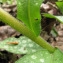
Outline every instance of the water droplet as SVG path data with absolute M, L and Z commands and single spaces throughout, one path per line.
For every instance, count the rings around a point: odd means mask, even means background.
M 41 61 L 43 63 L 44 61 L 44 59 L 40 59 L 40 63 Z
M 38 5 L 38 3 L 35 4 Z
M 23 40 L 22 43 L 26 43 L 26 40 Z
M 36 59 L 37 57 L 34 55 L 31 56 L 32 59 Z
M 8 46 L 4 46 L 5 49 L 8 49 Z
M 29 47 L 33 47 L 33 44 L 29 44 Z
M 34 49 L 32 49 L 32 52 L 36 52 L 36 50 Z

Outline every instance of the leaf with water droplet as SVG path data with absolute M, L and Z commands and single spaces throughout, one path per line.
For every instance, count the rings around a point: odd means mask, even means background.
M 22 63 L 20 62 L 25 63 L 63 63 L 63 53 L 58 49 L 56 49 L 54 53 L 51 53 L 46 50 L 42 50 L 29 55 L 26 55 L 15 62 L 16 63 Z
M 19 38 L 18 39 L 13 37 L 6 39 L 5 40 L 0 42 L 0 49 L 3 49 L 8 51 L 12 53 L 19 54 L 28 54 L 33 53 L 42 49 L 43 48 L 28 38 L 24 36 L 22 36 Z

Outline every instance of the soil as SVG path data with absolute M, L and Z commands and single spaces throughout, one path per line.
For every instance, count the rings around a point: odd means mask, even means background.
M 59 23 L 57 20 L 48 18 L 42 16 L 41 27 L 43 28 L 41 34 L 39 34 L 53 46 L 58 47 L 62 52 L 63 50 L 63 24 Z M 13 36 L 18 38 L 19 37 L 22 35 L 23 34 L 21 34 L 9 26 L 4 23 L 0 21 L 0 41 L 4 40 L 5 39 Z M 52 2 L 52 3 L 47 1 L 47 2 L 42 4 L 41 7 L 40 11 L 41 10 L 40 12 L 43 13 L 43 12 L 48 13 L 55 15 L 60 15 L 61 14 L 58 10 L 54 2 Z M 15 62 L 11 59 L 14 54 L 11 53 L 3 50 L 0 50 L 0 52 L 4 55 L 0 55 L 0 63 L 13 63 Z M 9 3 L 0 4 L 0 8 L 1 7 L 6 11 L 11 14 L 15 17 L 16 17 L 16 11 L 17 13 L 16 8 L 16 4 L 15 0 L 12 4 L 12 5 L 7 4 Z M 50 33 L 53 26 L 54 26 L 58 34 L 57 36 L 54 36 Z M 16 58 L 14 59 L 16 60 L 20 57 L 22 56 L 20 55 L 15 55 Z M 45 0 L 45 1 L 46 1 L 47 0 Z M 49 22 L 49 23 L 48 24 L 48 22 Z M 51 25 L 52 25 L 52 26 L 51 27 Z

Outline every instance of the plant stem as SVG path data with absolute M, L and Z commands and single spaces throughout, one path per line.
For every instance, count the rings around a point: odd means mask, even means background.
M 46 42 L 48 41 L 46 41 L 42 38 L 39 36 L 38 37 L 28 28 L 22 23 L 18 20 L 10 15 L 10 14 L 6 12 L 2 9 L 0 7 L 0 18 L 2 21 L 3 22 L 9 25 L 24 35 L 28 37 L 35 42 L 42 47 L 46 49 L 50 52 L 51 52 L 51 53 L 55 51 L 55 48 L 53 47 L 48 43 Z

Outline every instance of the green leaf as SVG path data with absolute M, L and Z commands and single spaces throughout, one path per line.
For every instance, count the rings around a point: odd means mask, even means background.
M 10 4 L 14 1 L 12 0 L 0 0 L 0 2 L 5 3 L 6 1 L 9 5 Z
M 59 1 L 63 1 L 63 0 L 57 0 Z
M 58 48 L 53 54 L 52 59 L 52 63 L 63 63 L 63 52 L 61 52 Z
M 2 2 L 6 2 L 8 0 L 2 0 Z
M 43 16 L 49 18 L 53 18 L 58 20 L 59 22 L 63 24 L 63 16 L 55 16 L 47 13 L 43 13 Z
M 24 22 L 26 26 L 38 36 L 40 33 L 40 28 L 41 30 L 40 23 L 41 19 L 40 12 L 40 6 L 43 0 L 17 0 L 17 15 L 18 19 L 19 19 Z
M 1 0 L 0 0 L 1 3 L 3 1 Z
M 56 30 L 54 26 L 51 31 L 51 33 L 53 37 L 57 37 L 58 36 L 58 32 Z
M 56 2 L 56 4 L 58 7 L 61 13 L 63 14 L 63 2 Z
M 56 19 L 63 24 L 63 16 L 55 16 Z
M 31 40 L 26 37 L 23 36 L 17 39 L 13 37 L 11 38 L 9 38 L 5 40 L 0 42 L 0 49 L 4 49 L 12 53 L 19 54 L 28 54 L 33 53 L 37 51 L 42 50 L 42 47 L 41 47 L 37 44 Z M 10 44 L 13 42 L 18 42 L 18 44 L 14 45 L 15 44 Z
M 14 0 L 7 0 L 8 5 L 9 4 L 12 4 Z
M 16 63 L 63 63 L 63 53 L 57 49 L 54 53 L 50 53 L 46 50 L 44 50 L 37 52 L 34 53 L 29 55 L 26 55 L 15 62 Z
M 54 15 L 47 13 L 42 13 L 42 16 L 50 18 L 55 18 Z

